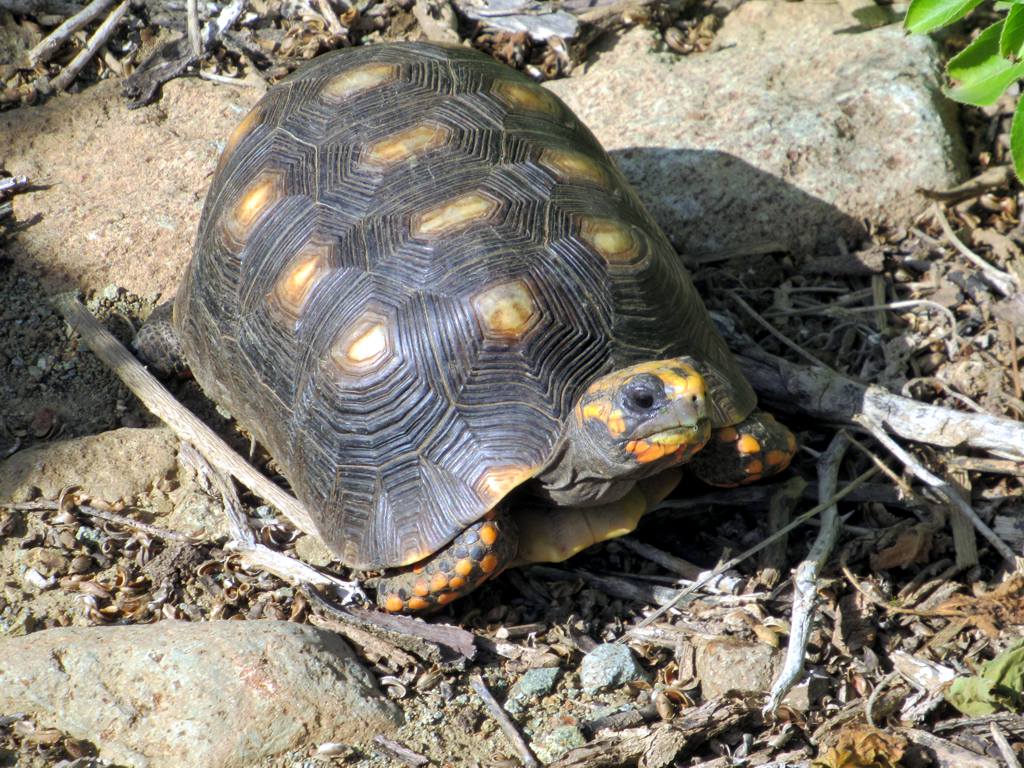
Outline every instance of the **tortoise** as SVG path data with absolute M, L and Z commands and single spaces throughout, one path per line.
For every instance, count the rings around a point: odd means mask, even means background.
M 784 470 L 796 449 L 793 434 L 757 407 L 755 395 L 717 331 L 677 254 L 594 136 L 557 97 L 523 75 L 470 48 L 419 42 L 365 46 L 324 54 L 269 90 L 227 139 L 206 200 L 192 261 L 172 303 L 141 331 L 136 343 L 158 370 L 189 368 L 202 389 L 266 446 L 315 522 L 319 536 L 343 564 L 379 572 L 377 602 L 386 611 L 431 612 L 513 564 L 561 560 L 598 541 L 624 534 L 688 472 L 713 486 L 745 483 Z

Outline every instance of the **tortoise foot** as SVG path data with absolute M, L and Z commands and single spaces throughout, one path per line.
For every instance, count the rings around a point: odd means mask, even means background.
M 795 453 L 797 445 L 793 433 L 769 414 L 761 411 L 754 411 L 748 418 L 736 426 L 721 428 L 713 432 L 710 440 L 700 453 L 695 456 L 688 466 L 702 480 L 710 485 L 730 487 L 757 481 L 775 474 L 785 469 Z
M 494 511 L 483 519 L 465 529 L 445 548 L 433 556 L 411 567 L 380 578 L 377 583 L 377 605 L 387 611 L 394 613 L 430 613 L 473 590 L 485 581 L 501 572 L 515 557 L 518 547 L 518 529 L 508 512 Z
M 157 306 L 132 340 L 132 347 L 142 361 L 157 375 L 166 378 L 188 376 L 189 370 L 183 352 L 180 340 L 172 325 L 172 315 L 173 301 L 168 301 Z

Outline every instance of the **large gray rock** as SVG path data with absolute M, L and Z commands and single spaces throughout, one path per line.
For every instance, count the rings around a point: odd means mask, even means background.
M 336 635 L 288 622 L 260 621 L 226 621 L 191 623 L 164 621 L 153 625 L 51 629 L 0 642 L 0 713 L 27 713 L 38 723 L 95 743 L 103 759 L 134 767 L 205 766 L 209 768 L 243 768 L 290 750 L 327 741 L 366 745 L 376 734 L 392 732 L 400 720 L 394 705 L 383 697 L 346 644 Z
M 624 35 L 580 76 L 548 84 L 591 128 L 617 162 L 678 248 L 694 254 L 772 241 L 801 253 L 834 246 L 837 235 L 856 239 L 861 233 L 861 218 L 905 224 L 927 204 L 917 190 L 948 187 L 960 179 L 965 168 L 964 151 L 954 123 L 952 105 L 939 93 L 939 52 L 928 37 L 904 35 L 898 24 L 870 31 L 859 31 L 838 5 L 752 0 L 729 15 L 719 35 L 717 51 L 685 57 L 651 51 L 657 41 L 652 32 L 637 27 Z

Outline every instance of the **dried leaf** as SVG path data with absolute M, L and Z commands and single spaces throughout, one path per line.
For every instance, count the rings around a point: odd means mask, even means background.
M 871 557 L 872 568 L 876 570 L 884 570 L 908 566 L 916 563 L 927 562 L 933 536 L 933 530 L 924 524 L 918 524 L 900 534 L 894 543 Z
M 836 743 L 812 763 L 812 768 L 899 768 L 901 759 L 907 745 L 907 740 L 901 736 L 888 734 L 872 728 L 855 726 L 844 729 L 840 734 Z

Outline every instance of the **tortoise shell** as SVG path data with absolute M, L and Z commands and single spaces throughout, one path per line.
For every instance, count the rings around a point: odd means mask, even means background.
M 201 387 L 265 444 L 312 515 L 326 544 L 349 566 L 376 569 L 408 564 L 435 552 L 543 466 L 578 396 L 594 378 L 633 363 L 688 354 L 710 365 L 714 425 L 736 424 L 752 410 L 756 398 L 718 334 L 676 253 L 592 134 L 557 97 L 518 73 L 471 49 L 420 43 L 372 45 L 323 55 L 268 92 L 230 136 L 207 195 L 194 256 L 172 312 L 187 360 Z

